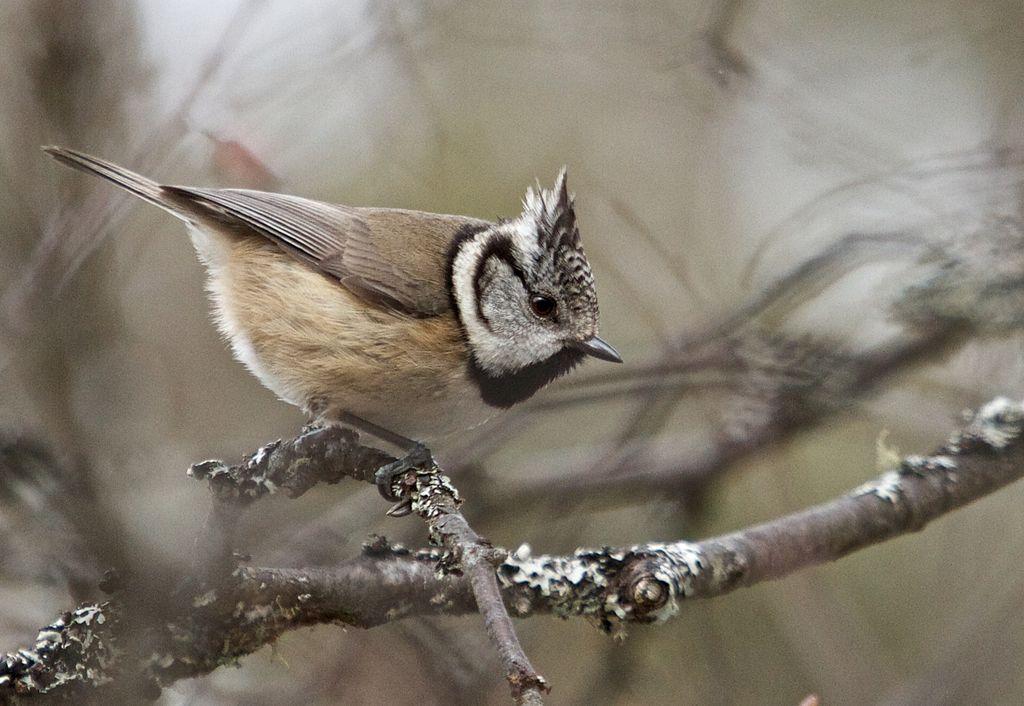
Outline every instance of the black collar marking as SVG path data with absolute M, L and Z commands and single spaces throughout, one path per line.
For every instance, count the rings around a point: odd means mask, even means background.
M 462 247 L 471 240 L 479 233 L 491 227 L 489 223 L 471 222 L 460 227 L 454 235 L 446 253 L 445 274 L 445 283 L 451 307 L 464 338 L 468 340 L 462 320 L 458 302 L 455 295 L 453 278 L 455 261 Z
M 563 349 L 546 360 L 526 366 L 518 371 L 494 377 L 480 367 L 471 354 L 467 365 L 470 379 L 476 384 L 485 403 L 493 407 L 506 409 L 531 397 L 546 384 L 569 372 L 580 363 L 585 354 L 574 349 Z

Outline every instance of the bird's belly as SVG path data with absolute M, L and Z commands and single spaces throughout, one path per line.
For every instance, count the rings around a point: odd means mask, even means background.
M 445 390 L 432 393 L 420 394 L 411 386 L 404 391 L 385 395 L 356 394 L 343 396 L 338 401 L 339 405 L 325 414 L 327 420 L 337 419 L 340 412 L 347 412 L 411 439 L 442 447 L 453 444 L 459 434 L 469 431 L 489 421 L 497 410 L 483 403 L 479 396 L 472 388 L 454 380 Z
M 215 233 L 215 253 L 208 244 L 204 259 L 210 273 L 209 287 L 219 327 L 230 341 L 235 356 L 268 388 L 282 399 L 330 422 L 347 412 L 401 435 L 428 443 L 441 442 L 487 421 L 495 410 L 484 403 L 467 374 L 467 348 L 453 315 L 419 319 L 383 311 L 363 301 L 338 284 L 271 246 L 249 239 L 233 239 Z
M 422 374 L 399 368 L 383 368 L 373 373 L 364 373 L 356 377 L 347 370 L 338 369 L 336 377 L 316 380 L 295 375 L 292 369 L 282 370 L 264 362 L 254 350 L 235 345 L 236 355 L 262 382 L 281 399 L 301 408 L 312 417 L 328 422 L 339 421 L 347 413 L 368 421 L 407 438 L 425 443 L 445 445 L 454 441 L 459 434 L 473 429 L 489 421 L 499 410 L 483 402 L 476 388 L 467 376 L 458 371 L 444 378 L 426 380 Z

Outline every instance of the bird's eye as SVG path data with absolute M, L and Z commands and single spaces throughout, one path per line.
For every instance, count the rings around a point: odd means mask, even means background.
M 531 296 L 530 304 L 532 312 L 537 316 L 541 318 L 549 318 L 554 315 L 556 307 L 555 301 L 549 297 L 540 295 Z

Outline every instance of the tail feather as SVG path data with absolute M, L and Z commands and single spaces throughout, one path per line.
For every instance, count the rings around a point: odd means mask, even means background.
M 56 146 L 45 146 L 41 149 L 58 161 L 77 170 L 96 175 L 122 188 L 144 200 L 160 207 L 183 219 L 188 219 L 177 204 L 168 197 L 162 186 L 156 182 L 115 164 L 75 150 Z

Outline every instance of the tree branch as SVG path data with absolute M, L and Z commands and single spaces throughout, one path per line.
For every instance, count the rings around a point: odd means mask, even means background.
M 966 427 L 929 456 L 906 456 L 896 467 L 836 500 L 737 532 L 697 542 L 650 543 L 627 548 L 580 549 L 568 556 L 533 556 L 526 545 L 505 558 L 493 573 L 505 604 L 518 618 L 544 614 L 586 617 L 607 631 L 619 633 L 630 623 L 661 622 L 676 613 L 682 600 L 719 596 L 741 587 L 780 577 L 924 527 L 930 521 L 982 497 L 1024 476 L 1024 404 L 1000 397 L 981 408 Z M 368 628 L 415 615 L 471 613 L 482 602 L 475 572 L 435 571 L 437 565 L 453 567 L 453 547 L 476 547 L 480 567 L 504 552 L 490 547 L 446 511 L 430 516 L 428 510 L 458 497 L 434 467 L 403 486 L 444 547 L 412 551 L 377 538 L 365 547 L 364 555 L 329 569 L 238 568 L 221 587 L 187 595 L 173 619 L 150 627 L 152 649 L 130 657 L 124 648 L 131 625 L 120 599 L 82 606 L 41 631 L 34 647 L 0 657 L 0 699 L 50 693 L 68 695 L 113 688 L 118 683 L 163 685 L 210 672 L 274 641 L 282 632 L 311 624 L 335 623 Z M 327 428 L 263 449 L 238 467 L 201 463 L 192 474 L 208 479 L 219 495 L 251 500 L 278 487 L 307 490 L 318 480 L 335 483 L 340 475 L 370 478 L 372 466 L 352 465 L 355 458 L 377 460 L 376 451 L 359 446 L 352 431 Z M 525 702 L 539 694 L 539 684 L 520 695 Z M 328 451 L 323 457 L 301 455 L 315 450 Z M 514 652 L 502 658 L 515 666 Z
M 456 489 L 431 459 L 426 468 L 410 472 L 397 480 L 395 490 L 410 501 L 412 511 L 426 522 L 432 544 L 446 548 L 450 554 L 439 565 L 446 571 L 466 572 L 489 637 L 497 650 L 516 703 L 540 704 L 548 685 L 532 666 L 519 641 L 501 596 L 494 569 L 507 554 L 496 550 L 473 530 L 459 510 L 462 502 Z M 373 483 L 376 470 L 393 459 L 375 448 L 359 445 L 359 435 L 348 429 L 328 427 L 309 431 L 290 441 L 269 444 L 238 465 L 229 467 L 218 461 L 208 461 L 190 468 L 191 476 L 209 480 L 216 497 L 209 525 L 230 536 L 223 519 L 230 514 L 224 506 L 232 502 L 247 504 L 282 487 L 292 497 L 297 497 L 319 482 L 333 483 L 345 476 Z M 221 541 L 216 544 L 220 557 L 226 553 L 225 543 Z

